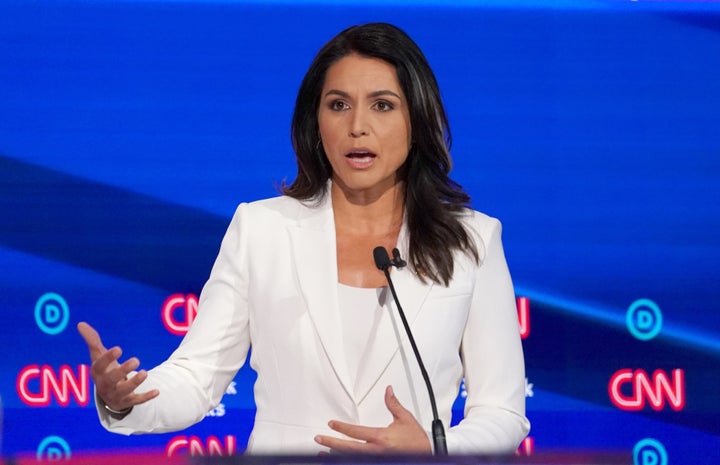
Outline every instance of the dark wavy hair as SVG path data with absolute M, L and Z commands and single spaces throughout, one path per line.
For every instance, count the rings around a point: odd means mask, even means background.
M 449 127 L 436 79 L 424 55 L 415 42 L 404 32 L 395 26 L 384 23 L 372 23 L 347 28 L 329 41 L 318 53 L 307 72 L 298 91 L 291 129 L 291 137 L 299 172 L 290 186 L 282 186 L 283 194 L 304 201 L 320 201 L 327 193 L 327 182 L 333 171 L 319 140 L 318 110 L 326 73 L 329 67 L 342 58 L 353 53 L 361 56 L 380 59 L 394 66 L 400 84 L 408 103 L 411 126 L 412 143 L 405 166 L 401 170 L 405 183 L 405 211 L 409 237 L 409 260 L 421 278 L 448 285 L 454 270 L 453 251 L 460 250 L 478 261 L 477 246 L 459 219 L 470 203 L 469 195 L 449 177 L 451 166 L 450 154 L 451 138 Z

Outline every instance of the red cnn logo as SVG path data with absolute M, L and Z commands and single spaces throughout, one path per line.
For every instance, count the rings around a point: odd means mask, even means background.
M 530 334 L 530 299 L 526 297 L 517 297 L 516 304 L 518 315 L 520 327 L 520 331 L 521 339 L 527 338 Z
M 26 404 L 32 407 L 47 407 L 51 401 L 51 394 L 55 397 L 60 406 L 67 407 L 70 403 L 71 394 L 80 406 L 86 406 L 89 402 L 89 369 L 87 365 L 79 365 L 77 376 L 68 365 L 60 366 L 58 374 L 49 366 L 30 365 L 26 367 L 19 373 L 16 384 L 16 390 L 21 400 Z
M 640 369 L 634 371 L 630 369 L 621 369 L 611 377 L 608 387 L 609 396 L 614 405 L 622 410 L 631 411 L 637 411 L 643 409 L 648 401 L 652 409 L 659 411 L 664 408 L 666 399 L 673 410 L 679 411 L 684 408 L 686 401 L 684 369 L 673 369 L 671 379 L 664 370 L 655 370 L 651 378 L 644 370 Z M 630 389 L 623 392 L 623 385 L 629 385 Z
M 533 437 L 526 437 L 520 444 L 515 454 L 519 456 L 529 456 L 534 454 L 535 448 L 535 442 Z
M 169 442 L 166 448 L 166 453 L 167 457 L 172 457 L 183 450 L 187 450 L 191 456 L 205 456 L 206 454 L 212 456 L 228 456 L 236 454 L 237 448 L 237 438 L 231 434 L 225 437 L 224 445 L 221 440 L 214 436 L 209 436 L 205 444 L 198 436 L 176 436 Z
M 195 318 L 197 314 L 198 306 L 198 299 L 196 295 L 192 294 L 184 296 L 180 293 L 169 296 L 162 305 L 162 321 L 166 329 L 172 334 L 182 336 L 186 334 Z M 178 311 L 179 308 L 183 312 Z

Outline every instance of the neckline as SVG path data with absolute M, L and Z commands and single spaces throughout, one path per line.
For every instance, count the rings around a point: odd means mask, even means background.
M 386 288 L 388 286 L 374 287 L 359 287 L 346 284 L 339 282 L 338 281 L 338 286 L 342 288 L 358 291 L 380 291 Z

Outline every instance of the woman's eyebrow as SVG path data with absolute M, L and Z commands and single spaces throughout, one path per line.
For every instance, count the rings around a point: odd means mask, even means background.
M 381 96 L 393 96 L 400 100 L 402 100 L 402 98 L 396 93 L 390 90 L 379 90 L 369 93 L 367 97 L 373 98 Z
M 350 99 L 350 95 L 346 92 L 340 90 L 334 89 L 330 89 L 325 93 L 324 97 L 326 97 L 330 95 L 336 95 L 345 98 Z
M 402 98 L 395 92 L 388 90 L 383 89 L 381 90 L 374 91 L 368 94 L 368 98 L 375 98 L 381 96 L 393 96 L 402 101 Z M 351 99 L 351 95 L 344 91 L 336 89 L 330 89 L 325 93 L 324 97 L 331 95 L 336 95 L 347 99 Z

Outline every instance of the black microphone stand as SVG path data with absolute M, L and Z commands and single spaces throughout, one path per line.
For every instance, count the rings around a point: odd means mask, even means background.
M 389 271 L 391 265 L 400 268 L 406 266 L 406 262 L 401 258 L 398 248 L 393 249 L 393 260 L 390 259 L 386 249 L 381 246 L 374 248 L 373 254 L 376 266 L 384 273 L 407 335 L 428 391 L 433 415 L 432 432 L 435 456 L 444 456 L 448 455 L 447 446 L 444 428 L 442 422 L 439 418 L 436 401 L 429 376 L 426 370 L 403 310 L 398 299 Z

